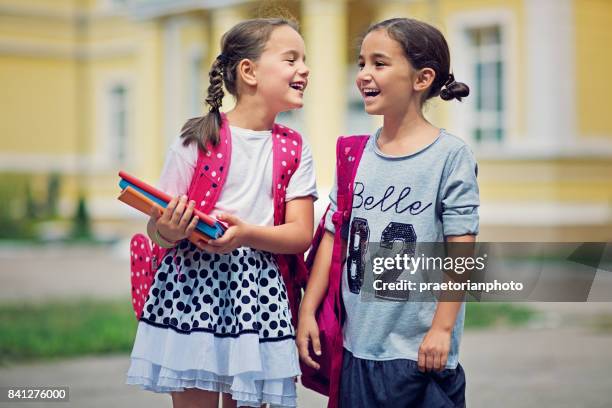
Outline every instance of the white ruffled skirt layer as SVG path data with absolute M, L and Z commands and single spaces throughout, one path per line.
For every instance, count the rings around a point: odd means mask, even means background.
M 279 407 L 295 407 L 297 397 L 294 377 L 300 374 L 297 352 L 294 340 L 290 338 L 276 341 L 260 342 L 257 333 L 246 333 L 236 337 L 220 337 L 207 332 L 193 332 L 186 334 L 140 322 L 131 358 L 131 364 L 127 374 L 127 384 L 139 385 L 144 389 L 156 392 L 180 392 L 187 388 L 196 388 L 209 391 L 228 393 L 241 406 L 249 406 L 258 407 L 266 403 Z

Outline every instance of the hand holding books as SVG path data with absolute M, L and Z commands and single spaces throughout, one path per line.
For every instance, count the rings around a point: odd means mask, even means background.
M 165 248 L 170 248 L 174 247 L 182 240 L 189 237 L 195 230 L 199 219 L 194 213 L 195 201 L 187 201 L 187 195 L 180 197 L 174 197 L 163 211 L 157 207 L 153 207 L 150 214 L 151 217 L 148 226 L 149 234 L 158 245 Z
M 192 207 L 192 208 L 183 221 L 183 216 L 190 207 L 185 208 L 186 198 L 182 202 L 177 198 L 173 199 L 167 194 L 122 171 L 118 173 L 121 178 L 119 185 L 123 189 L 118 199 L 148 215 L 156 214 L 156 210 L 160 218 L 164 217 L 163 212 L 167 213 L 167 217 L 160 220 L 168 225 L 172 222 L 177 225 L 181 224 L 183 231 L 187 231 L 187 227 L 193 222 L 195 227 L 189 229 L 189 234 L 188 239 L 197 244 L 202 241 L 206 242 L 210 239 L 216 239 L 222 236 L 226 228 L 222 223 Z M 177 236 L 174 234 L 167 234 L 173 236 L 163 237 L 159 237 L 166 241 L 171 241 Z M 164 211 L 165 208 L 170 206 L 171 211 Z M 192 216 L 197 216 L 197 220 L 194 223 Z

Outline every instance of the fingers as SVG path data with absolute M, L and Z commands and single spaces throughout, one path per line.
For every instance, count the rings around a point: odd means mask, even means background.
M 240 219 L 236 216 L 231 214 L 226 213 L 222 213 L 218 215 L 217 219 L 225 223 L 229 226 L 236 225 L 240 223 Z
M 234 227 L 227 230 L 220 238 L 212 240 L 212 239 L 207 243 L 215 253 L 223 253 L 230 252 L 238 246 L 235 243 L 235 227 Z
M 190 224 L 193 220 L 192 219 L 193 212 L 195 207 L 195 201 L 191 200 L 188 204 L 178 224 L 180 229 L 186 229 Z
M 152 220 L 155 222 L 161 217 L 163 213 L 162 212 L 157 206 L 152 206 L 150 211 L 149 214 Z
M 417 362 L 419 371 L 424 372 L 426 371 L 426 355 L 424 351 L 420 347 L 418 354 L 418 360 Z
M 447 362 L 448 358 L 448 353 L 447 355 L 446 353 L 442 355 L 441 360 L 441 366 L 440 370 L 444 370 L 446 367 Z
M 433 350 L 427 351 L 419 350 L 418 357 L 418 363 L 417 361 L 419 371 L 426 372 L 436 371 L 440 371 L 445 368 L 446 362 L 446 357 L 441 353 L 436 352 Z
M 187 226 L 185 230 L 185 233 L 188 238 L 195 230 L 197 226 L 199 219 L 197 216 L 194 216 L 191 220 L 191 221 Z
M 185 209 L 187 201 L 187 196 L 183 195 L 178 201 L 170 219 L 171 223 L 175 224 L 176 225 L 179 223 Z
M 209 242 L 209 240 L 204 239 L 200 239 L 196 242 L 194 242 L 197 247 L 201 250 L 205 250 L 205 248 L 204 248 Z
M 179 199 L 178 197 L 174 197 L 168 204 L 166 208 L 164 210 L 161 219 L 162 222 L 169 222 L 171 218 L 178 203 Z
M 433 357 L 433 370 L 436 371 L 440 371 L 441 369 L 441 355 L 440 353 L 436 353 Z
M 297 341 L 299 355 L 302 360 L 306 365 L 310 367 L 318 370 L 321 366 L 311 358 L 309 350 L 309 343 L 310 333 L 308 333 L 303 336 Z M 317 336 L 316 336 L 318 341 L 318 334 Z
M 426 356 L 426 371 L 428 372 L 433 370 L 434 364 L 434 358 L 435 354 L 431 353 L 427 353 Z
M 225 246 L 230 242 L 232 238 L 231 234 L 226 233 L 221 237 L 217 239 L 209 241 L 210 245 L 217 248 L 221 248 Z
M 319 356 L 321 355 L 321 345 L 318 330 L 316 332 L 312 332 L 311 335 L 313 349 L 316 355 Z

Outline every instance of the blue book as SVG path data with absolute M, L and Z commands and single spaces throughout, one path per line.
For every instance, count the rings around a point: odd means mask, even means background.
M 223 235 L 225 228 L 218 222 L 215 223 L 215 226 L 211 226 L 207 224 L 202 221 L 198 221 L 196 228 L 197 229 L 212 239 L 217 239 Z M 161 207 L 166 208 L 168 203 L 161 199 L 149 193 L 122 178 L 119 183 L 120 188 L 124 189 L 129 186 L 161 206 Z

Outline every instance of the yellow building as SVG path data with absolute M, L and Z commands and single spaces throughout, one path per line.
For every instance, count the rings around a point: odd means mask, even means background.
M 306 44 L 311 76 L 304 110 L 282 115 L 279 120 L 302 131 L 313 147 L 321 196 L 325 197 L 333 178 L 335 137 L 340 134 L 370 132 L 377 127 L 377 119 L 365 115 L 354 83 L 357 38 L 371 22 L 390 17 L 409 16 L 433 23 L 445 33 L 451 49 L 453 70 L 458 80 L 469 84 L 473 92 L 463 103 L 432 101 L 426 111 L 432 121 L 468 141 L 477 155 L 482 199 L 481 218 L 483 240 L 611 241 L 612 237 L 612 124 L 608 100 L 612 87 L 607 71 L 612 64 L 612 54 L 606 51 L 612 41 L 612 2 L 605 0 L 296 0 L 281 2 L 299 21 Z M 62 211 L 70 214 L 79 188 L 86 190 L 90 209 L 97 220 L 108 223 L 143 219 L 117 202 L 117 171 L 122 168 L 154 183 L 159 174 L 166 149 L 186 119 L 201 113 L 209 64 L 217 54 L 220 35 L 241 19 L 263 15 L 262 2 L 229 0 L 0 0 L 0 90 L 4 104 L 0 122 L 0 173 L 13 171 L 42 174 L 57 170 L 64 176 Z

